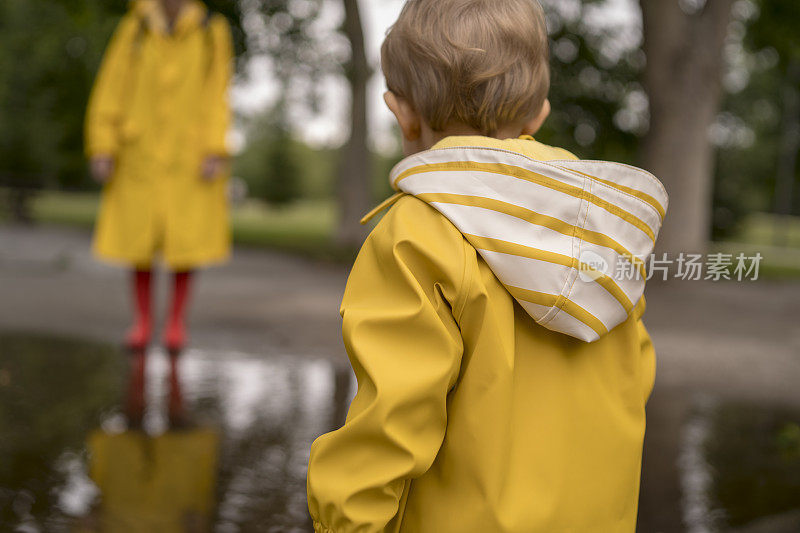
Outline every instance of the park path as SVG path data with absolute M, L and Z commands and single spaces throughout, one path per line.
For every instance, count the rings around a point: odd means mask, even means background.
M 197 286 L 190 305 L 191 345 L 217 350 L 232 350 L 267 355 L 289 355 L 337 358 L 343 355 L 338 308 L 347 274 L 345 266 L 316 262 L 277 252 L 237 249 L 231 262 L 223 266 L 208 269 L 197 276 Z M 85 231 L 63 228 L 0 227 L 0 328 L 71 335 L 118 343 L 130 321 L 128 275 L 125 269 L 98 263 L 91 255 L 89 234 Z M 169 287 L 167 276 L 157 272 L 158 316 L 163 316 Z
M 758 401 L 798 400 L 796 382 L 800 374 L 800 282 L 650 282 L 646 294 L 648 303 L 645 320 L 659 353 L 658 382 L 663 387 L 726 392 Z M 212 349 L 228 349 L 268 355 L 277 354 L 343 359 L 338 308 L 347 275 L 347 267 L 265 250 L 236 249 L 232 262 L 200 273 L 191 311 L 192 344 Z M 95 262 L 89 251 L 89 235 L 84 231 L 54 227 L 34 228 L 0 226 L 0 328 L 75 335 L 113 342 L 121 338 L 128 321 L 128 284 L 125 270 Z M 166 276 L 159 276 L 160 310 L 166 295 Z
M 704 397 L 800 408 L 800 282 L 651 282 L 647 290 L 648 307 L 645 318 L 658 352 L 657 386 L 648 406 L 648 430 L 645 448 L 639 530 L 644 532 L 681 531 L 680 482 L 676 467 L 683 427 L 698 398 Z M 273 251 L 237 249 L 231 263 L 202 273 L 191 314 L 192 344 L 209 349 L 241 351 L 258 355 L 287 355 L 328 359 L 341 366 L 347 363 L 340 336 L 338 308 L 347 274 L 347 267 L 313 261 Z M 88 232 L 73 229 L 0 227 L 0 329 L 63 334 L 115 342 L 122 337 L 128 318 L 126 273 L 121 269 L 102 265 L 90 258 Z M 166 286 L 163 275 L 160 282 L 162 308 Z

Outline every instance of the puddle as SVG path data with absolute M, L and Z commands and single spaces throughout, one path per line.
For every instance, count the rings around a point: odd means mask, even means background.
M 266 358 L 240 353 L 191 350 L 182 355 L 179 364 L 180 397 L 184 407 L 179 417 L 170 417 L 171 390 L 169 356 L 157 350 L 147 354 L 144 401 L 130 403 L 131 391 L 137 389 L 128 370 L 128 358 L 111 347 L 69 340 L 0 334 L 0 529 L 25 532 L 94 531 L 310 531 L 306 504 L 305 479 L 308 450 L 315 437 L 338 425 L 352 393 L 348 368 L 337 373 L 328 361 L 289 356 Z M 131 411 L 133 404 L 146 408 Z
M 286 532 L 311 531 L 306 505 L 305 478 L 309 446 L 315 437 L 339 425 L 354 390 L 349 368 L 336 370 L 328 361 L 297 357 L 262 357 L 244 353 L 191 350 L 181 356 L 178 376 L 181 394 L 175 395 L 169 357 L 159 350 L 148 353 L 143 392 L 138 402 L 132 402 L 136 373 L 128 370 L 132 358 L 109 346 L 64 339 L 0 334 L 0 531 L 37 532 L 151 531 Z M 722 402 L 708 397 L 695 401 L 678 443 L 653 450 L 656 455 L 678 455 L 677 473 L 671 465 L 648 483 L 652 487 L 661 486 L 677 474 L 680 479 L 680 506 L 685 532 L 776 533 L 800 531 L 800 413 L 785 409 Z M 175 397 L 182 399 L 184 410 L 169 409 Z
M 681 480 L 683 520 L 689 533 L 738 532 L 745 533 L 787 533 L 800 531 L 800 412 L 784 408 L 760 406 L 740 403 L 726 403 L 710 397 L 701 397 L 695 404 L 692 414 L 683 429 L 678 462 Z

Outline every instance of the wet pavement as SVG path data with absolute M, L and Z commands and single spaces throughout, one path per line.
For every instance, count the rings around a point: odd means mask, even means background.
M 231 532 L 246 531 L 285 532 L 310 531 L 304 481 L 308 452 L 312 439 L 338 425 L 351 393 L 349 375 L 340 376 L 330 361 L 289 356 L 255 357 L 243 353 L 190 350 L 180 356 L 174 382 L 168 355 L 155 349 L 147 354 L 143 381 L 138 382 L 129 364 L 135 358 L 106 345 L 64 339 L 0 333 L 0 434 L 4 435 L 0 449 L 0 531 L 46 532 L 207 531 Z
M 305 500 L 305 467 L 310 441 L 342 420 L 353 386 L 341 341 L 338 309 L 347 268 L 266 251 L 236 250 L 233 263 L 202 273 L 192 306 L 192 346 L 180 361 L 178 381 L 184 412 L 170 416 L 173 390 L 169 357 L 157 349 L 148 355 L 143 401 L 130 401 L 133 380 L 125 357 L 114 347 L 129 320 L 125 271 L 94 263 L 89 254 L 87 233 L 59 228 L 0 228 L 0 531 L 96 531 L 115 516 L 125 521 L 124 499 L 137 500 L 136 516 L 153 515 L 145 509 L 164 510 L 161 502 L 183 502 L 184 509 L 169 515 L 187 531 L 309 531 Z M 657 348 L 657 379 L 648 407 L 638 530 L 644 533 L 673 532 L 795 533 L 800 530 L 800 496 L 797 447 L 800 419 L 800 282 L 729 283 L 650 283 L 645 321 Z M 164 479 L 192 479 L 206 491 L 178 498 L 182 487 L 169 485 Z M 191 474 L 175 474 L 182 466 L 174 457 L 199 457 Z M 111 531 L 125 531 L 117 521 Z M 130 405 L 143 405 L 139 415 Z
M 341 337 L 341 321 L 338 311 L 348 270 L 344 265 L 310 260 L 280 252 L 235 248 L 232 261 L 224 265 L 207 269 L 195 277 L 189 312 L 191 331 L 190 345 L 212 350 L 239 350 L 247 353 L 273 355 L 291 353 L 301 357 L 331 358 L 346 364 Z M 90 255 L 90 235 L 86 232 L 68 228 L 5 227 L 0 224 L 0 327 L 11 330 L 61 334 L 115 343 L 122 339 L 130 317 L 130 283 L 128 270 L 98 262 Z M 156 326 L 161 324 L 160 315 L 166 307 L 168 276 L 157 270 L 154 275 Z
M 69 339 L 0 332 L 0 457 L 0 530 L 26 532 L 136 532 L 140 531 L 299 532 L 311 531 L 306 505 L 305 478 L 309 445 L 318 435 L 340 425 L 355 387 L 350 373 L 324 359 L 278 355 L 265 357 L 236 352 L 189 350 L 175 358 L 157 349 L 141 354 L 124 353 L 109 345 Z M 681 509 L 677 526 L 664 525 L 643 505 L 639 531 L 791 533 L 800 525 L 800 410 L 723 401 L 711 395 L 687 396 L 689 416 L 679 422 L 674 445 L 677 458 L 661 479 L 654 479 L 647 454 L 643 498 L 652 497 L 653 488 L 669 486 L 672 478 L 679 484 L 674 495 L 661 495 Z M 664 453 L 651 446 L 646 453 Z

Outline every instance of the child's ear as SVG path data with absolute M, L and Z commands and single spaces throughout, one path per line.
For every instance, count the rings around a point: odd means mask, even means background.
M 407 100 L 388 90 L 384 95 L 384 99 L 389 109 L 394 115 L 406 141 L 413 142 L 419 140 L 421 133 L 421 119 L 416 111 Z
M 547 100 L 546 98 L 539 113 L 523 125 L 522 135 L 535 135 L 539 130 L 551 112 L 551 106 L 548 98 Z

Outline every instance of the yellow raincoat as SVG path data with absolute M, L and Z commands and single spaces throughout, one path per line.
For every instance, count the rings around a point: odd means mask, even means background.
M 76 533 L 102 532 L 125 533 L 182 533 L 188 531 L 209 531 L 213 515 L 220 439 L 216 431 L 209 428 L 197 428 L 178 431 L 171 431 L 152 437 L 140 431 L 111 434 L 96 429 L 88 439 L 90 477 L 101 492 L 100 505 L 94 512 L 94 527 L 79 528 Z
M 202 2 L 190 0 L 179 16 L 171 32 L 158 2 L 154 0 L 136 0 L 121 22 L 106 52 L 88 107 L 86 127 L 86 149 L 89 157 L 109 155 L 115 158 L 115 172 L 103 192 L 93 249 L 100 258 L 142 266 L 150 264 L 156 252 L 161 251 L 167 264 L 174 269 L 184 269 L 224 260 L 229 255 L 230 235 L 226 189 L 227 175 L 205 181 L 201 176 L 202 162 L 206 156 L 228 154 L 225 140 L 230 121 L 227 93 L 232 71 L 232 47 L 229 24 L 221 15 L 209 16 Z
M 643 283 L 617 282 L 635 306 L 622 305 L 623 295 L 591 268 L 576 277 L 575 263 L 559 264 L 562 253 L 535 251 L 531 246 L 558 248 L 561 238 L 600 255 L 617 244 L 640 256 L 650 248 L 661 223 L 656 212 L 667 205 L 659 183 L 624 165 L 599 164 L 593 178 L 565 168 L 583 164 L 567 152 L 527 139 L 499 140 L 482 137 L 448 137 L 431 150 L 402 161 L 392 173 L 393 185 L 404 193 L 369 235 L 352 269 L 341 307 L 344 341 L 359 384 L 344 427 L 320 437 L 312 444 L 307 481 L 309 506 L 316 532 L 544 533 L 565 532 L 629 533 L 635 531 L 646 403 L 654 382 L 656 354 L 640 318 L 644 310 Z M 574 287 L 556 302 L 547 302 L 541 291 L 520 292 L 519 285 L 563 281 L 563 273 Z M 539 213 L 521 212 L 519 205 L 541 203 Z M 558 209 L 564 204 L 566 222 L 544 214 Z M 597 176 L 610 169 L 620 172 L 617 182 Z M 583 187 L 574 199 L 569 179 Z M 530 237 L 527 248 L 510 243 Z M 589 229 L 598 222 L 605 232 Z

